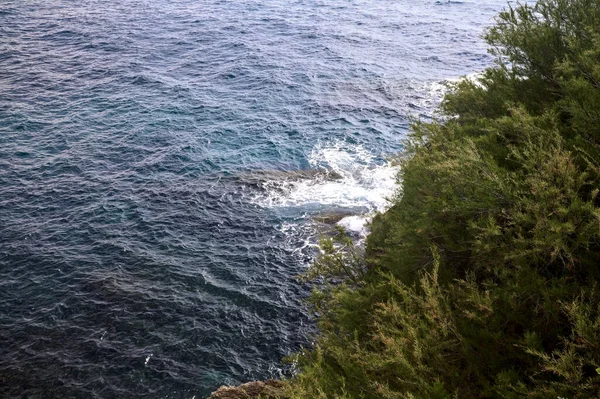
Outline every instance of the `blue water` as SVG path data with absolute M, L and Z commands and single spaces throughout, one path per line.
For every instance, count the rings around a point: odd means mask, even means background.
M 0 2 L 0 398 L 201 398 L 220 385 L 279 376 L 288 372 L 280 358 L 308 344 L 314 328 L 301 303 L 309 288 L 292 279 L 310 263 L 318 227 L 313 221 L 314 214 L 342 210 L 359 216 L 385 207 L 385 197 L 392 193 L 395 169 L 387 157 L 401 150 L 411 116 L 429 118 L 445 80 L 481 70 L 492 61 L 480 36 L 505 0 L 426 1 L 416 0 L 297 1 L 153 0 L 114 1 L 20 0 Z M 346 224 L 360 234 L 360 221 L 349 217 Z M 284 171 L 322 171 L 301 177 Z

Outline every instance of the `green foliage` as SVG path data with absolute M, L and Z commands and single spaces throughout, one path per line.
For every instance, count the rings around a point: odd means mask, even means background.
M 519 5 L 502 12 L 486 37 L 498 62 L 475 82 L 466 80 L 453 86 L 443 103 L 444 122 L 415 123 L 407 145 L 409 155 L 402 160 L 398 191 L 390 209 L 374 218 L 364 254 L 341 231 L 337 238 L 323 243 L 321 256 L 306 278 L 320 282 L 310 301 L 318 317 L 319 334 L 314 346 L 295 356 L 301 372 L 290 382 L 290 398 L 600 398 L 600 260 L 600 3 L 596 0 L 540 0 L 534 5 Z

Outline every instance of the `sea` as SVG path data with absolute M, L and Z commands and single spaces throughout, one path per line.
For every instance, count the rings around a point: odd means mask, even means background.
M 203 398 L 221 385 L 289 376 L 295 368 L 281 359 L 314 342 L 315 323 L 303 302 L 311 288 L 296 279 L 314 260 L 319 239 L 337 222 L 359 241 L 367 234 L 369 216 L 385 210 L 398 188 L 398 161 L 412 121 L 433 119 L 447 83 L 481 71 L 494 62 L 481 35 L 507 3 L 503 0 L 103 0 L 0 0 L 0 398 Z

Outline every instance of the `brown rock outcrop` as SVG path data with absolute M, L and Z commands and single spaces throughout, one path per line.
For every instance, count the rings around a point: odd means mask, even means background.
M 213 392 L 208 399 L 287 399 L 284 395 L 284 383 L 276 380 L 269 380 L 265 381 L 259 381 L 251 382 L 235 387 L 222 386 L 217 391 Z

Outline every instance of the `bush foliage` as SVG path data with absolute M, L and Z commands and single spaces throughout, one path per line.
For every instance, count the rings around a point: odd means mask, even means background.
M 442 104 L 443 121 L 414 124 L 408 144 L 409 156 L 403 161 L 399 181 L 402 185 L 388 211 L 374 218 L 364 254 L 342 236 L 323 245 L 323 253 L 309 274 L 325 281 L 312 295 L 311 303 L 317 313 L 320 332 L 314 346 L 295 356 L 301 372 L 289 382 L 292 398 L 591 398 L 600 397 L 600 244 L 600 2 L 596 0 L 540 0 L 534 5 L 519 4 L 502 12 L 485 37 L 498 61 L 476 81 L 465 80 L 453 86 Z

